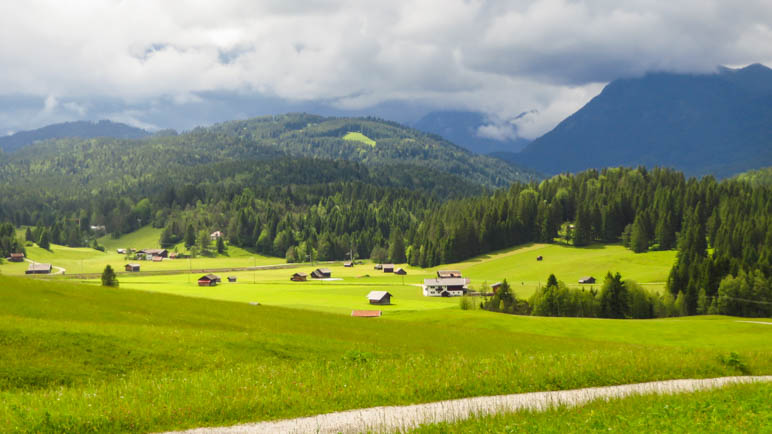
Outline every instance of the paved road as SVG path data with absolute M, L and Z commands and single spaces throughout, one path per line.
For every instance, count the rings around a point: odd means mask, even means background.
M 718 388 L 730 384 L 760 382 L 772 382 L 772 376 L 744 376 L 707 379 L 692 379 L 661 381 L 645 383 L 549 392 L 540 392 L 508 395 L 477 397 L 406 406 L 378 407 L 325 414 L 310 417 L 215 428 L 202 428 L 184 431 L 189 434 L 262 433 L 349 433 L 369 431 L 380 432 L 412 429 L 422 424 L 465 419 L 475 415 L 528 410 L 543 410 L 558 405 L 576 406 L 600 399 L 627 397 L 631 395 L 683 393 Z

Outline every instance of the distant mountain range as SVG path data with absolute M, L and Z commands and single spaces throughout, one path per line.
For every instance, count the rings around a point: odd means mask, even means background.
M 18 132 L 14 134 L 0 138 L 0 149 L 7 153 L 12 153 L 32 143 L 44 140 L 66 138 L 85 138 L 106 137 L 122 139 L 136 139 L 148 136 L 151 134 L 144 130 L 121 123 L 114 122 L 107 120 L 101 120 L 96 122 L 88 121 L 76 121 L 49 125 L 38 129 Z
M 483 131 L 487 128 L 495 129 L 500 128 L 510 128 L 516 132 L 515 125 L 508 124 L 503 126 L 493 124 L 484 113 L 465 111 L 436 111 L 426 115 L 413 124 L 414 128 L 426 132 L 435 134 L 449 141 L 478 154 L 489 154 L 495 152 L 519 152 L 531 141 L 520 137 L 512 139 L 503 137 L 499 139 L 484 136 Z
M 723 68 L 714 74 L 694 75 L 663 73 L 649 74 L 641 78 L 616 80 L 607 85 L 599 95 L 548 133 L 532 142 L 520 153 L 496 154 L 504 159 L 551 174 L 612 166 L 662 166 L 675 168 L 690 176 L 712 174 L 718 177 L 726 177 L 751 169 L 772 165 L 772 69 L 756 64 L 739 70 Z

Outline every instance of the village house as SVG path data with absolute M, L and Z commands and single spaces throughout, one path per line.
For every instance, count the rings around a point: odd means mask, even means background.
M 390 300 L 392 296 L 389 292 L 385 291 L 371 291 L 367 296 L 370 304 L 379 305 L 391 305 Z
M 140 254 L 144 254 L 147 258 L 147 256 L 154 257 L 158 256 L 159 257 L 164 258 L 168 257 L 168 250 L 166 249 L 145 249 L 137 251 Z
M 28 268 L 25 272 L 25 274 L 47 274 L 51 273 L 52 269 L 52 265 L 44 263 L 31 263 Z
M 383 264 L 382 267 L 383 272 L 386 273 L 393 273 L 394 271 L 394 264 Z
M 437 277 L 441 279 L 444 278 L 460 278 L 463 276 L 462 275 L 460 271 L 452 270 L 438 270 L 437 273 Z
M 214 241 L 224 236 L 224 233 L 220 231 L 216 231 L 210 234 L 210 236 L 211 240 Z
M 354 265 L 353 261 L 345 261 L 343 264 L 344 267 L 353 267 Z
M 581 284 L 593 284 L 597 281 L 596 280 L 594 277 L 590 276 L 586 277 L 584 277 L 580 279 L 579 279 L 578 283 Z
M 124 248 L 120 248 L 116 249 L 117 253 L 120 254 L 126 254 L 127 252 L 128 251 Z
M 139 272 L 140 270 L 140 264 L 136 263 L 125 264 L 125 271 L 128 272 Z
M 468 280 L 464 278 L 438 278 L 434 279 L 424 279 L 424 283 L 422 286 L 424 296 L 439 296 L 443 297 L 458 296 L 464 295 L 467 291 Z
M 383 266 L 382 264 L 376 264 L 374 267 L 375 270 L 382 270 Z
M 493 293 L 496 294 L 499 288 L 501 287 L 502 283 L 503 282 L 497 282 L 491 285 L 490 286 L 490 287 Z
M 328 268 L 318 268 L 312 272 L 311 275 L 312 278 L 320 279 L 323 278 L 330 278 L 331 276 L 331 270 Z
M 11 262 L 23 262 L 24 258 L 24 253 L 11 253 L 9 259 L 7 259 Z
M 198 286 L 216 286 L 220 281 L 220 277 L 216 275 L 212 274 L 208 274 L 203 276 L 198 279 Z
M 400 275 L 405 275 L 407 274 L 405 270 L 403 268 L 399 268 L 393 272 L 395 273 L 393 274 Z
M 297 272 L 291 276 L 290 280 L 293 281 L 297 282 L 306 281 L 307 279 L 307 273 Z

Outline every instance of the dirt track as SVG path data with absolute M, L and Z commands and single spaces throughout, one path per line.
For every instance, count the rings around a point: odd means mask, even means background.
M 556 405 L 577 406 L 599 399 L 618 398 L 632 395 L 655 394 L 671 394 L 718 388 L 730 384 L 772 381 L 772 376 L 727 377 L 708 379 L 692 379 L 661 381 L 645 383 L 561 391 L 478 397 L 469 398 L 406 406 L 378 407 L 346 411 L 301 418 L 215 428 L 200 428 L 182 432 L 192 434 L 260 433 L 325 433 L 374 431 L 379 432 L 410 429 L 426 423 L 460 420 L 479 414 L 490 414 L 523 410 L 543 410 Z

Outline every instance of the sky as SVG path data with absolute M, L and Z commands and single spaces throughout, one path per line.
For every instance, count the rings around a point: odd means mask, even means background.
M 758 62 L 772 67 L 772 3 L 768 0 L 664 0 L 538 0 L 534 1 L 418 0 L 361 1 L 335 0 L 134 1 L 60 1 L 33 0 L 0 2 L 0 111 L 0 134 L 66 121 L 84 119 L 109 119 L 149 129 L 173 128 L 182 130 L 232 119 L 294 111 L 336 115 L 373 115 L 409 124 L 432 110 L 467 110 L 485 113 L 490 120 L 480 134 L 497 138 L 537 138 L 597 95 L 608 81 L 652 72 L 711 73 L 720 65 L 740 66 Z

